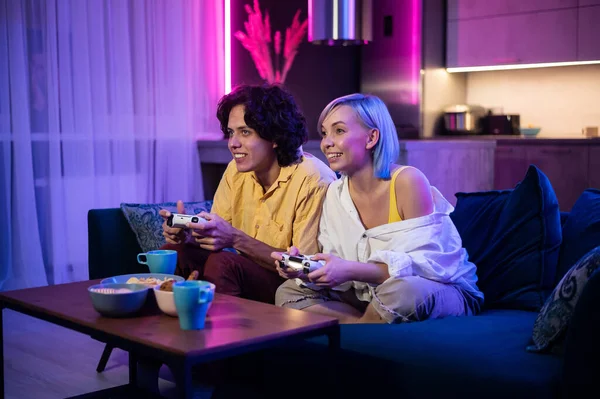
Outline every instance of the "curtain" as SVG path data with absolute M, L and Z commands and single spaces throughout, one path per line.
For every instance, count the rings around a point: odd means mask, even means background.
M 144 203 L 181 200 L 194 201 L 204 199 L 195 139 L 220 138 L 215 106 L 223 91 L 223 9 L 221 0 L 0 0 L 0 219 L 0 266 L 0 290 L 6 290 L 88 279 L 87 213 L 90 209 L 118 207 L 120 203 Z

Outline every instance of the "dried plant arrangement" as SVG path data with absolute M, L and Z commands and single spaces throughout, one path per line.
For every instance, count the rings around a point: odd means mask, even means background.
M 301 10 L 298 9 L 294 16 L 291 26 L 286 29 L 282 53 L 282 36 L 280 31 L 276 31 L 272 37 L 268 10 L 263 17 L 258 0 L 254 0 L 253 8 L 245 4 L 245 9 L 248 14 L 248 19 L 244 24 L 245 32 L 237 31 L 234 35 L 249 52 L 261 78 L 271 84 L 283 84 L 297 54 L 298 47 L 306 35 L 308 24 L 306 18 L 302 23 L 299 19 Z M 275 57 L 275 62 L 272 61 L 270 45 L 273 42 L 273 50 Z

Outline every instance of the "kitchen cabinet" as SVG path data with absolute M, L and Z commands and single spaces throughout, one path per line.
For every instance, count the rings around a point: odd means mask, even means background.
M 589 151 L 589 156 L 588 179 L 588 187 L 596 188 L 600 189 L 600 146 L 590 146 Z
M 528 167 L 526 148 L 523 146 L 512 145 L 514 146 L 497 146 L 495 151 L 494 174 L 494 189 L 498 190 L 514 188 L 524 177 Z
M 580 7 L 584 6 L 582 7 L 593 5 L 600 5 L 600 0 L 579 0 L 578 6 L 579 5 Z
M 465 20 L 448 20 L 447 25 L 447 67 L 456 67 L 553 62 L 572 61 L 577 59 L 578 28 L 578 8 L 568 8 L 555 10 L 498 16 Z
M 561 143 L 561 140 L 541 140 L 534 142 L 525 140 L 521 143 L 513 141 L 509 144 L 500 139 L 496 148 L 494 171 L 494 189 L 503 189 L 512 188 L 523 179 L 530 164 L 537 166 L 549 179 L 558 199 L 560 211 L 569 211 L 584 190 L 594 184 L 600 184 L 600 160 L 592 161 L 595 157 L 600 159 L 600 146 L 592 145 L 582 141 L 571 143 Z M 593 162 L 598 163 L 596 167 Z
M 431 185 L 435 186 L 452 205 L 456 205 L 456 192 L 475 192 L 491 190 L 493 186 L 495 141 L 489 140 L 458 140 L 402 140 L 399 163 L 405 165 L 411 165 L 422 171 L 428 179 Z
M 600 60 L 600 34 L 598 30 L 598 22 L 600 18 L 600 0 L 597 0 L 599 5 L 596 5 L 588 7 L 581 7 L 577 10 L 579 14 L 578 19 L 578 60 L 582 61 L 589 60 Z
M 538 11 L 577 7 L 579 0 L 479 0 L 447 0 L 448 20 L 467 19 L 496 16 L 507 14 L 524 13 Z M 586 0 L 590 2 L 596 1 L 600 2 L 600 0 Z M 582 1 L 579 1 L 580 6 Z
M 426 175 L 432 185 L 436 187 L 452 205 L 456 204 L 455 193 L 460 191 L 467 192 L 487 191 L 493 188 L 495 140 L 401 140 L 398 163 L 417 167 Z M 224 170 L 232 158 L 227 148 L 227 140 L 217 141 L 198 141 L 197 146 L 203 180 L 204 195 L 208 200 L 213 197 Z M 302 146 L 304 151 L 312 154 L 328 165 L 327 160 L 320 149 L 320 140 L 310 140 Z
M 570 210 L 580 195 L 588 186 L 588 146 L 572 145 L 573 146 L 555 145 L 545 145 L 541 146 L 530 147 L 527 149 L 528 163 L 536 165 L 549 179 L 557 196 L 560 210 L 565 211 Z

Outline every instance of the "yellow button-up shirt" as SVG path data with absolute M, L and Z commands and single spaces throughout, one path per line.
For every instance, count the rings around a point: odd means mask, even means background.
M 238 229 L 252 237 L 273 247 L 284 250 L 293 244 L 304 254 L 315 254 L 318 250 L 317 234 L 323 201 L 329 184 L 336 179 L 335 173 L 319 159 L 305 152 L 302 162 L 297 164 L 281 168 L 278 179 L 265 193 L 254 172 L 238 173 L 234 160 L 230 162 L 216 191 L 211 212 L 218 215 Z

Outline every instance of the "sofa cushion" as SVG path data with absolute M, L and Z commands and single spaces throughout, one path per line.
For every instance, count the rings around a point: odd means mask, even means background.
M 527 347 L 527 350 L 534 352 L 547 352 L 561 349 L 562 343 L 578 300 L 588 280 L 600 265 L 600 247 L 596 247 L 581 258 L 564 276 L 545 303 L 537 317 L 534 326 L 532 336 L 533 344 Z
M 134 233 L 131 229 L 120 208 L 108 208 L 106 209 L 91 209 L 88 213 L 88 261 L 89 279 L 95 279 L 104 278 L 122 274 L 148 272 L 147 266 L 140 264 L 135 261 L 137 254 L 141 252 L 140 246 Z
M 561 279 L 568 270 L 583 256 L 592 249 L 600 245 L 600 190 L 596 189 L 586 189 L 580 196 L 574 205 L 563 227 L 563 242 L 561 246 L 557 269 L 557 281 Z
M 548 178 L 536 167 L 531 164 L 524 179 L 512 190 L 478 192 L 470 193 L 456 193 L 457 202 L 454 212 L 450 215 L 460 234 L 471 261 L 477 266 L 478 286 L 485 295 L 485 308 L 507 308 L 539 310 L 543 304 L 547 295 L 555 285 L 555 273 L 561 239 L 560 213 L 556 196 Z
M 342 344 L 344 349 L 388 360 L 401 365 L 402 379 L 406 382 L 410 381 L 410 387 L 406 388 L 409 397 L 417 397 L 420 391 L 424 397 L 443 397 L 450 391 L 457 397 L 513 397 L 514 392 L 527 397 L 552 397 L 553 388 L 557 388 L 561 362 L 559 356 L 539 360 L 523 349 L 529 338 L 529 331 L 537 313 L 523 311 L 493 310 L 474 317 L 445 318 L 423 322 L 389 326 L 390 331 L 376 326 L 353 325 L 343 329 Z M 422 391 L 426 385 L 435 385 L 427 387 L 428 392 Z M 435 384 L 431 384 L 433 371 Z
M 335 385 L 337 397 L 377 397 L 385 392 L 394 392 L 394 396 L 400 398 L 534 398 L 553 398 L 559 387 L 559 378 L 561 367 L 561 357 L 553 355 L 543 356 L 526 352 L 525 345 L 530 341 L 531 329 L 538 313 L 518 310 L 488 310 L 477 316 L 453 317 L 410 323 L 388 325 L 370 324 L 341 325 L 341 346 L 343 350 L 338 373 L 344 383 Z M 303 384 L 311 387 L 311 393 L 316 391 L 314 384 L 326 379 L 329 384 L 332 363 L 324 360 L 326 355 L 323 347 L 328 341 L 324 338 L 314 338 L 308 342 L 322 346 L 308 344 L 296 346 L 290 345 L 270 351 L 264 360 L 271 378 L 274 370 L 310 370 L 311 377 L 318 374 L 319 378 L 311 378 Z M 349 392 L 338 392 L 342 385 L 348 386 Z M 356 376 L 349 385 L 347 379 Z
M 135 235 L 142 251 L 145 252 L 157 249 L 166 243 L 162 233 L 162 228 L 163 218 L 157 213 L 162 209 L 166 209 L 172 212 L 177 212 L 177 206 L 175 202 L 164 202 L 166 203 L 144 204 L 121 203 L 120 207 L 123 213 Z M 203 211 L 209 212 L 212 206 L 212 200 L 200 202 L 190 202 L 184 203 L 186 214 L 197 214 Z
M 600 337 L 600 313 L 598 309 L 600 302 L 600 269 L 596 269 L 586 284 L 574 310 L 570 324 L 566 334 L 562 384 L 564 393 L 562 398 L 586 398 L 590 393 L 598 390 L 597 379 L 600 374 L 600 345 L 598 345 L 598 337 Z

